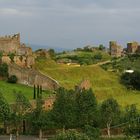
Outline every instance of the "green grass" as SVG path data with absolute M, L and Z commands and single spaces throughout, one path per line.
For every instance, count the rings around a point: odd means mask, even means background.
M 4 81 L 0 81 L 0 94 L 2 94 L 6 100 L 10 103 L 13 103 L 15 101 L 16 93 L 16 92 L 20 92 L 26 97 L 30 100 L 34 99 L 33 98 L 33 89 L 34 88 L 23 85 L 19 84 L 11 84 Z M 45 91 L 47 92 L 43 92 L 43 97 L 46 98 L 49 94 L 49 92 Z
M 101 67 L 95 65 L 85 66 L 75 67 L 77 66 L 69 66 L 62 64 L 56 64 L 54 61 L 50 60 L 45 60 L 43 59 L 36 62 L 36 66 L 40 71 L 46 75 L 50 76 L 55 79 L 60 83 L 60 85 L 68 89 L 73 88 L 83 80 L 85 79 L 89 79 L 91 81 L 92 87 L 93 90 L 99 102 L 103 101 L 105 99 L 111 97 L 115 97 L 113 98 L 117 99 L 121 106 L 123 106 L 123 107 L 129 104 L 136 104 L 140 110 L 140 93 L 139 91 L 135 91 L 127 90 L 124 86 L 119 83 L 119 76 L 116 74 L 115 73 L 103 70 Z
M 64 62 L 68 62 L 70 59 L 72 62 L 76 62 L 82 64 L 93 64 L 99 62 L 105 61 L 110 59 L 111 58 L 109 54 L 106 52 L 98 50 L 96 50 L 92 52 L 80 51 L 73 51 L 62 53 L 56 55 L 56 59 L 57 61 L 60 60 L 58 61 L 62 60 Z M 95 58 L 97 57 L 97 55 L 99 56 L 100 54 L 101 58 L 99 59 Z

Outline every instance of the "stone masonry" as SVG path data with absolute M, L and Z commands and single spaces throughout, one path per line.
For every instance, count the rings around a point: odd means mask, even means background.
M 110 41 L 109 46 L 109 51 L 111 56 L 114 57 L 121 57 L 122 56 L 123 48 L 119 45 L 118 45 L 116 41 Z
M 140 53 L 140 46 L 138 42 L 134 41 L 132 42 L 127 43 L 127 52 L 130 53 Z
M 33 54 L 32 49 L 28 46 L 27 46 L 24 44 L 20 43 L 20 34 L 18 33 L 19 34 L 15 34 L 11 36 L 8 36 L 0 37 L 0 52 L 1 52 L 3 56 L 2 57 L 2 62 L 4 62 L 8 64 L 12 62 L 11 61 L 9 57 L 9 54 L 13 53 L 15 55 L 14 60 L 14 62 L 18 65 L 22 67 L 32 67 L 34 64 L 35 63 Z

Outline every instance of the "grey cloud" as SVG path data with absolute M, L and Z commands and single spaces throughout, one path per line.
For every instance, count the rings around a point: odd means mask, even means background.
M 118 40 L 122 44 L 130 40 L 136 40 L 140 41 L 139 37 L 140 35 L 139 29 L 140 15 L 140 8 L 139 10 L 140 0 L 78 0 L 26 0 L 22 1 L 18 0 L 14 0 L 14 2 L 10 0 L 0 0 L 0 10 L 1 34 L 5 34 L 17 32 L 21 32 L 22 36 L 22 41 L 35 44 L 49 44 L 53 46 L 68 47 L 81 47 L 87 44 L 96 44 L 103 43 L 107 46 L 109 40 Z

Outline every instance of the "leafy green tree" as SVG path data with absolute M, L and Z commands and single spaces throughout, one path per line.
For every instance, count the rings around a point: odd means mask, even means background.
M 101 110 L 102 122 L 106 125 L 107 129 L 107 133 L 110 138 L 111 133 L 110 135 L 110 129 L 111 125 L 117 121 L 119 117 L 120 113 L 120 108 L 117 101 L 115 99 L 111 98 L 108 99 L 104 101 L 103 102 L 101 105 Z
M 4 53 L 0 52 L 0 64 L 2 64 L 2 58 L 3 54 Z
M 105 46 L 102 44 L 99 45 L 99 50 L 105 50 Z
M 0 121 L 3 123 L 6 133 L 8 133 L 8 128 L 9 120 L 11 112 L 10 107 L 8 103 L 2 95 L 0 95 Z
M 9 53 L 9 57 L 11 60 L 11 62 L 15 62 L 14 61 L 15 54 L 13 53 Z
M 6 63 L 2 63 L 1 65 L 0 63 L 0 76 L 4 77 L 8 77 L 8 65 Z
M 87 90 L 84 89 L 82 90 L 77 91 L 76 96 L 76 104 L 77 120 L 78 126 L 81 126 L 79 127 L 86 125 L 94 125 L 96 121 L 97 105 L 96 97 L 95 96 L 92 90 L 91 89 Z
M 48 52 L 51 58 L 54 58 L 55 56 L 55 50 L 53 49 L 49 49 Z
M 26 113 L 27 113 L 31 111 L 31 105 L 29 101 L 22 93 L 18 92 L 19 93 L 15 92 L 16 96 L 15 103 L 12 109 L 11 120 L 11 122 L 15 128 L 16 132 L 16 139 L 18 140 L 19 138 L 19 133 L 21 126 L 22 128 L 23 120 L 25 120 Z
M 56 102 L 55 100 L 52 112 L 52 117 L 55 122 L 57 126 L 57 127 L 62 128 L 63 128 L 64 131 L 66 127 L 67 128 L 70 128 L 75 126 L 76 115 L 75 110 L 75 104 L 74 91 L 70 90 L 69 91 L 63 88 L 59 88 L 61 89 L 58 89 L 56 96 Z
M 121 77 L 121 83 L 125 85 L 128 89 L 133 89 L 140 90 L 140 72 L 139 71 L 135 71 L 132 73 L 123 73 Z
M 43 131 L 47 130 L 48 129 L 53 128 L 54 124 L 52 120 L 51 119 L 50 113 L 48 110 L 48 112 L 43 109 L 43 100 L 41 98 L 37 98 L 36 102 L 37 104 L 37 106 L 36 107 L 30 115 L 30 119 L 31 125 L 32 126 L 34 130 L 39 132 L 39 139 L 41 140 L 43 135 Z
M 100 134 L 100 129 L 98 128 L 93 127 L 89 125 L 86 125 L 84 128 L 84 132 L 90 139 L 91 140 L 99 140 L 100 135 L 101 133 Z
M 124 119 L 124 120 L 127 124 L 126 123 L 124 131 L 127 136 L 134 137 L 132 136 L 136 137 L 140 137 L 140 116 L 137 109 L 135 104 L 131 104 L 133 105 L 130 105 L 125 108 Z

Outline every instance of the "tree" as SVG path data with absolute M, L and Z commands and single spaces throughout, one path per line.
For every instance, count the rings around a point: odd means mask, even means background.
M 56 100 L 55 100 L 52 112 L 52 117 L 54 121 L 55 122 L 57 127 L 62 128 L 63 128 L 64 131 L 65 129 L 66 128 L 71 128 L 75 127 L 76 116 L 74 115 L 76 115 L 75 110 L 76 112 L 75 108 L 75 104 L 74 91 L 72 90 L 67 90 L 63 88 L 59 88 L 57 91 L 56 98 Z
M 2 64 L 2 60 L 3 52 L 0 52 L 0 64 Z
M 125 85 L 128 89 L 133 89 L 140 90 L 140 72 L 139 71 L 135 71 L 132 73 L 123 73 L 121 77 L 121 83 Z
M 110 138 L 111 133 L 110 135 L 110 128 L 113 122 L 114 123 L 115 123 L 119 117 L 120 113 L 120 108 L 116 100 L 112 98 L 110 98 L 104 101 L 103 102 L 101 105 L 101 110 L 102 122 L 106 125 L 107 129 L 107 133 Z
M 10 75 L 12 76 L 8 77 L 8 82 L 11 83 L 17 83 L 17 79 L 18 80 L 16 76 L 17 75 Z
M 22 93 L 18 92 L 19 93 L 15 92 L 16 96 L 15 103 L 12 109 L 11 120 L 11 122 L 15 128 L 16 132 L 16 139 L 18 140 L 19 138 L 19 132 L 21 127 L 23 123 L 23 120 L 25 120 L 26 113 L 30 112 L 31 110 L 31 105 L 29 101 Z
M 99 50 L 105 50 L 105 46 L 102 44 L 99 45 Z
M 77 118 L 78 126 L 83 127 L 81 126 L 88 125 L 95 125 L 96 119 L 97 107 L 97 103 L 96 98 L 92 90 L 91 89 L 87 90 L 84 89 L 82 90 L 77 91 L 76 96 L 76 106 Z
M 124 131 L 127 136 L 131 136 L 132 138 L 132 136 L 136 137 L 140 137 L 140 117 L 137 109 L 135 104 L 131 104 L 133 105 L 130 105 L 125 108 L 124 119 L 124 120 L 127 124 L 125 126 Z
M 10 116 L 11 110 L 10 111 L 10 106 L 9 105 L 5 99 L 1 94 L 0 97 L 0 121 L 3 123 L 6 133 L 8 133 L 8 124 Z
M 51 58 L 54 58 L 55 56 L 55 50 L 53 49 L 49 49 L 48 52 Z
M 2 63 L 1 65 L 0 63 L 0 76 L 4 77 L 8 77 L 8 65 L 6 63 Z
M 43 131 L 45 130 L 53 127 L 53 120 L 52 122 L 49 110 L 48 112 L 44 110 L 42 104 L 43 106 L 43 100 L 41 98 L 37 98 L 36 101 L 37 105 L 36 107 L 30 115 L 30 119 L 31 125 L 33 128 L 34 129 L 37 131 L 38 131 L 39 135 L 39 139 L 41 140 L 43 135 Z
M 11 62 L 15 62 L 14 61 L 15 54 L 13 53 L 9 53 L 9 57 L 11 60 Z

